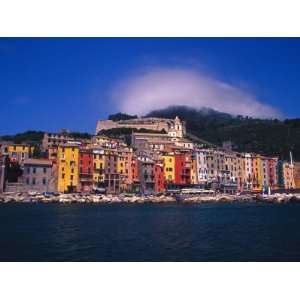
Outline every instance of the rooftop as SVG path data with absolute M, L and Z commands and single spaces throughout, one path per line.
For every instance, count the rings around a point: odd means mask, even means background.
M 48 166 L 52 166 L 52 161 L 47 159 L 37 159 L 32 158 L 28 159 L 25 159 L 24 161 L 24 165 L 33 165 Z

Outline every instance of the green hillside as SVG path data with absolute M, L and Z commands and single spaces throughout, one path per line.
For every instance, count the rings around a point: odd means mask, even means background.
M 234 145 L 236 151 L 254 152 L 267 155 L 274 155 L 286 159 L 289 157 L 289 151 L 292 150 L 295 159 L 300 161 L 300 119 L 291 119 L 285 120 L 271 119 L 260 119 L 238 116 L 232 116 L 229 114 L 219 112 L 206 108 L 199 110 L 182 106 L 178 106 L 160 110 L 153 111 L 146 116 L 158 117 L 175 118 L 176 115 L 186 122 L 187 131 L 196 136 L 211 143 L 221 146 L 223 141 L 231 141 Z

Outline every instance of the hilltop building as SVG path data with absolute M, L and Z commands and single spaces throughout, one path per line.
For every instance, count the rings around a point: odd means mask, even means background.
M 169 136 L 174 137 L 180 137 L 180 138 L 184 137 L 186 133 L 185 122 L 181 121 L 177 116 L 175 119 L 153 118 L 140 118 L 125 120 L 116 121 L 108 120 L 101 120 L 97 122 L 96 131 L 96 135 L 103 130 L 118 128 L 122 128 L 145 129 L 155 131 L 165 131 Z

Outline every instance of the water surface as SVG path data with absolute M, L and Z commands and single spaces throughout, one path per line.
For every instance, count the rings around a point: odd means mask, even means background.
M 300 204 L 259 204 L 255 203 L 241 204 L 216 203 L 212 204 L 112 204 L 14 204 L 0 204 L 0 261 L 300 261 Z

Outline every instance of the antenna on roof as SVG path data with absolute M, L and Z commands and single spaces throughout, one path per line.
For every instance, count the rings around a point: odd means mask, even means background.
M 290 151 L 290 163 L 293 167 L 293 162 L 292 151 Z

